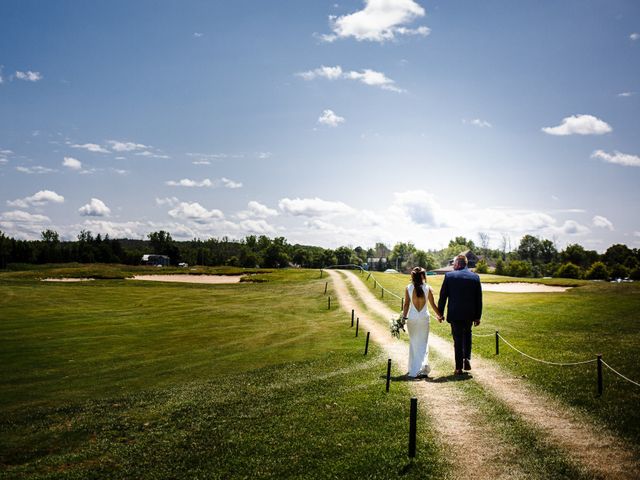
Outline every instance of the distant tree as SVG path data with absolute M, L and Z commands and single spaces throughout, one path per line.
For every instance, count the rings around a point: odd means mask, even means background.
M 541 262 L 545 264 L 551 263 L 556 261 L 558 256 L 558 252 L 553 242 L 547 239 L 545 239 L 540 242 L 540 250 L 539 257 Z
M 488 233 L 484 232 L 479 232 L 478 235 L 480 244 L 481 252 L 483 255 L 487 255 L 489 250 L 490 240 L 490 236 Z
M 171 236 L 170 233 L 163 230 L 162 230 L 148 234 L 148 238 L 151 244 L 154 254 L 169 256 L 172 264 L 177 264 L 181 259 L 180 252 L 177 246 Z
M 606 266 L 603 262 L 598 261 L 598 262 L 593 263 L 589 269 L 585 274 L 585 278 L 591 280 L 607 280 L 609 277 L 609 272 Z
M 570 262 L 568 262 L 561 265 L 556 271 L 554 275 L 555 277 L 566 278 L 572 278 L 577 279 L 581 277 L 581 270 L 579 266 Z
M 542 247 L 539 239 L 531 235 L 524 235 L 521 240 L 519 245 L 516 251 L 518 256 L 521 260 L 528 261 L 532 264 L 536 264 L 540 256 Z
M 335 256 L 339 265 L 347 265 L 353 263 L 353 259 L 354 253 L 352 249 L 345 246 L 337 248 L 334 252 Z
M 449 246 L 449 247 L 453 247 L 459 245 L 465 246 L 470 250 L 475 250 L 476 248 L 474 243 L 472 240 L 462 236 L 458 236 L 451 240 L 450 239 Z
M 640 279 L 640 267 L 638 267 L 629 273 L 629 278 L 635 281 L 639 281 Z
M 416 250 L 413 255 L 413 264 L 421 267 L 427 270 L 432 270 L 436 268 L 436 264 L 435 259 L 431 253 L 426 252 L 422 250 Z
M 616 279 L 621 278 L 619 279 L 624 279 L 628 277 L 629 275 L 629 269 L 623 265 L 621 264 L 614 264 L 611 268 L 610 272 L 611 278 Z
M 608 266 L 612 267 L 616 264 L 620 264 L 624 265 L 628 257 L 634 256 L 634 252 L 625 245 L 621 244 L 614 244 L 608 248 L 605 252 L 603 256 L 605 262 Z
M 496 265 L 494 270 L 494 274 L 499 275 L 506 275 L 504 262 L 501 258 L 496 261 Z
M 11 239 L 5 235 L 1 230 L 0 233 L 0 269 L 4 269 L 6 268 L 10 258 L 11 248 Z
M 414 254 L 416 250 L 415 246 L 410 242 L 404 243 L 400 242 L 395 245 L 389 256 L 389 263 L 392 265 L 397 265 L 397 269 L 401 271 L 405 268 L 405 262 L 409 259 L 410 255 Z
M 527 261 L 515 260 L 511 260 L 506 267 L 506 271 L 507 275 L 515 277 L 530 277 L 532 274 L 532 267 L 531 263 Z
M 587 255 L 585 249 L 581 245 L 577 244 L 570 244 L 561 252 L 560 257 L 563 263 L 571 263 L 577 266 L 581 266 L 587 263 Z

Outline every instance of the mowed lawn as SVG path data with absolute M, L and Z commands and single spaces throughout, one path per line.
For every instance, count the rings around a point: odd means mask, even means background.
M 363 357 L 364 337 L 355 338 L 346 314 L 335 307 L 328 311 L 323 282 L 316 271 L 295 270 L 260 274 L 264 282 L 227 285 L 196 285 L 114 280 L 61 284 L 0 276 L 0 360 L 3 366 L 0 381 L 0 478 L 271 478 L 312 476 L 316 478 L 388 478 L 402 473 L 411 478 L 447 475 L 448 468 L 426 417 L 420 421 L 417 462 L 409 463 L 406 456 L 409 398 L 408 384 L 395 381 L 389 394 L 384 393 L 385 358 L 373 344 L 367 357 Z
M 575 362 L 594 358 L 600 353 L 608 364 L 631 379 L 640 382 L 640 283 L 624 283 L 592 282 L 563 279 L 551 279 L 534 282 L 558 285 L 578 285 L 563 293 L 509 293 L 483 292 L 484 307 L 482 323 L 474 332 L 480 334 L 494 333 L 497 329 L 512 345 L 532 356 L 554 362 Z M 640 389 L 604 368 L 604 395 L 597 397 L 597 372 L 595 363 L 576 366 L 554 366 L 535 362 L 514 351 L 501 341 L 499 355 L 495 355 L 495 337 L 474 337 L 473 353 L 494 360 L 517 375 L 561 399 L 566 403 L 584 410 L 597 419 L 605 423 L 635 444 L 640 447 Z M 399 296 L 410 281 L 409 275 L 373 273 L 379 283 Z M 440 324 L 432 318 L 431 328 L 437 334 L 450 339 L 450 329 L 447 323 Z M 521 282 L 527 279 L 482 275 L 482 283 L 511 281 Z M 435 289 L 437 298 L 444 276 L 428 276 L 428 283 Z M 383 299 L 389 306 L 400 311 L 400 301 L 387 294 Z M 366 284 L 371 288 L 375 287 L 371 277 Z M 381 293 L 379 286 L 375 292 L 380 299 Z M 365 280 L 368 274 L 359 277 Z

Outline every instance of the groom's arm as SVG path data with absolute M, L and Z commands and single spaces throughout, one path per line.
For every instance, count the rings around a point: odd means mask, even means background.
M 480 318 L 481 320 L 483 306 L 482 291 L 481 282 L 479 281 L 477 282 L 476 293 L 476 313 L 475 317 L 476 321 L 476 327 L 480 322 Z
M 444 311 L 446 304 L 448 296 L 448 291 L 447 278 L 445 274 L 445 277 L 441 287 L 438 302 L 438 309 L 440 312 L 443 317 L 444 315 Z

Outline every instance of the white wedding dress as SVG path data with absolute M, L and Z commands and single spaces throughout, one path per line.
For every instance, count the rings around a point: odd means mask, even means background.
M 421 374 L 427 375 L 430 371 L 430 367 L 428 363 L 428 347 L 429 327 L 428 294 L 429 288 L 426 284 L 421 285 L 425 296 L 425 304 L 422 310 L 417 310 L 413 303 L 414 284 L 409 284 L 407 288 L 410 302 L 406 323 L 410 340 L 408 376 L 415 377 Z

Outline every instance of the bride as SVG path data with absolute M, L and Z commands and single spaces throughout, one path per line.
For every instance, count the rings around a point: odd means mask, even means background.
M 427 377 L 431 369 L 428 362 L 429 312 L 427 306 L 427 299 L 437 317 L 442 317 L 435 303 L 432 289 L 426 283 L 426 271 L 420 267 L 414 267 L 411 272 L 411 282 L 405 290 L 403 309 L 403 317 L 406 321 L 410 339 L 409 362 L 409 370 L 407 374 L 408 378 Z

